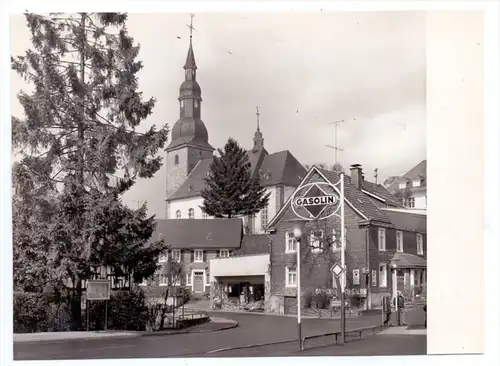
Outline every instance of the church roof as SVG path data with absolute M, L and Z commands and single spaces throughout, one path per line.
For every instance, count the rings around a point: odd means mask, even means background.
M 307 172 L 292 154 L 287 149 L 276 153 L 263 155 L 262 162 L 259 167 L 258 163 L 260 159 L 251 159 L 249 154 L 249 158 L 253 171 L 260 170 L 261 175 L 261 185 L 265 187 L 280 184 L 296 187 L 305 176 Z M 200 196 L 201 192 L 205 186 L 204 180 L 207 176 L 213 159 L 205 159 L 198 163 L 184 182 L 173 195 L 169 197 L 169 200 L 174 200 Z
M 183 117 L 174 124 L 171 135 L 171 141 L 167 148 L 168 151 L 178 148 L 187 144 L 193 145 L 213 150 L 215 149 L 208 143 L 208 132 L 205 125 L 199 118 Z

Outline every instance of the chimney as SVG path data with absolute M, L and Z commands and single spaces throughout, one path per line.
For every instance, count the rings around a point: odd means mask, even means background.
M 357 189 L 361 190 L 362 188 L 363 174 L 362 170 L 362 166 L 359 164 L 354 164 L 350 166 L 351 177 L 351 181 L 355 186 Z

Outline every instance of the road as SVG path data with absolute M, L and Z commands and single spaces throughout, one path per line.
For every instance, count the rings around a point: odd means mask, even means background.
M 14 343 L 14 360 L 78 359 L 138 358 L 203 356 L 210 351 L 226 348 L 277 341 L 282 341 L 296 338 L 297 327 L 295 318 L 277 316 L 240 313 L 219 313 L 211 315 L 236 320 L 239 324 L 238 328 L 210 333 L 201 333 L 140 337 L 117 339 L 105 339 L 26 343 Z M 315 319 L 303 319 L 303 335 L 307 336 L 340 330 L 339 320 Z M 378 324 L 380 320 L 380 315 L 369 315 L 360 317 L 347 319 L 347 325 L 349 329 Z

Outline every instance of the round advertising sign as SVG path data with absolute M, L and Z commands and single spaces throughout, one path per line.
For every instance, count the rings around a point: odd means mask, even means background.
M 295 192 L 291 200 L 291 205 L 295 214 L 302 219 L 307 220 L 325 219 L 336 214 L 341 202 L 340 196 L 336 187 L 331 184 L 323 182 L 317 182 L 313 183 L 309 183 L 302 186 Z

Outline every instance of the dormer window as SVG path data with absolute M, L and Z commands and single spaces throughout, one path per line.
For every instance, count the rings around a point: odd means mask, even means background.
M 420 179 L 416 179 L 414 180 L 413 181 L 413 187 L 420 187 L 421 185 L 421 181 Z
M 405 189 L 406 187 L 406 182 L 401 182 L 403 183 L 399 183 L 399 188 L 401 189 Z

